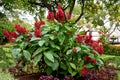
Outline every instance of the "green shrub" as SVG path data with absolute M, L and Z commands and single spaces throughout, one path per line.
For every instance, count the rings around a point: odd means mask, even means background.
M 15 80 L 13 76 L 9 73 L 6 73 L 0 72 L 0 80 Z
M 114 55 L 119 56 L 120 56 L 120 46 L 113 45 L 109 44 L 105 44 L 103 45 L 104 47 L 104 54 Z
M 13 58 L 11 53 L 10 48 L 3 48 L 3 46 L 1 47 L 0 45 L 0 68 L 5 69 L 9 67 L 14 63 Z

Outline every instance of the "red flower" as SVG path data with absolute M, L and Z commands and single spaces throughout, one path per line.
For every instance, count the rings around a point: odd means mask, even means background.
M 73 52 L 77 52 L 77 50 L 74 46 L 72 50 Z
M 91 45 L 91 44 L 93 40 L 92 39 L 92 35 L 90 33 L 90 35 L 85 37 L 85 42 L 87 45 Z
M 91 58 L 92 57 L 86 56 L 85 55 L 85 60 L 88 62 L 94 63 L 94 65 L 97 61 L 96 60 Z
M 69 12 L 67 12 L 66 15 L 66 17 L 68 20 L 71 19 L 71 16 Z
M 41 30 L 39 29 L 35 29 L 34 33 L 35 37 L 41 37 L 42 35 Z
M 58 4 L 58 11 L 56 13 L 56 19 L 61 21 L 64 20 L 64 13 L 62 9 L 60 4 Z
M 35 28 L 38 29 L 39 29 L 41 25 L 40 22 L 36 21 L 34 24 Z
M 93 41 L 92 44 L 93 49 L 99 53 L 100 54 L 104 53 L 103 52 L 103 48 L 102 43 L 101 43 L 98 41 Z
M 50 11 L 48 11 L 47 19 L 50 20 L 54 20 L 54 13 Z
M 10 36 L 9 32 L 7 30 L 3 29 L 2 31 L 6 38 L 9 38 Z
M 17 38 L 18 36 L 16 32 L 11 32 L 13 31 L 9 32 L 12 37 Z
M 65 33 L 70 34 L 72 33 L 68 31 Z
M 15 38 L 9 37 L 10 38 L 6 38 L 11 42 L 14 42 L 15 40 Z
M 42 19 L 41 17 L 40 20 L 40 24 L 42 25 L 46 24 L 45 23 Z
M 87 70 L 84 66 L 80 72 L 80 74 L 84 75 L 83 76 L 87 75 L 88 71 L 88 68 Z
M 79 33 L 76 38 L 76 42 L 81 44 L 83 41 L 83 35 L 82 37 Z
M 22 25 L 16 24 L 15 27 L 16 31 L 21 34 L 22 33 L 26 33 L 27 32 L 26 28 L 21 26 Z
M 28 38 L 25 39 L 28 43 L 30 39 Z

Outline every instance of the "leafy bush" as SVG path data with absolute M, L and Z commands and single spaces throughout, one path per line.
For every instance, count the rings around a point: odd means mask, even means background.
M 15 80 L 13 76 L 9 73 L 0 72 L 0 80 Z
M 104 49 L 104 54 L 115 55 L 116 56 L 120 56 L 120 46 L 113 45 L 109 44 L 105 44 L 103 45 Z
M 38 68 L 40 72 L 46 73 L 48 75 L 52 74 L 56 74 L 56 76 L 69 74 L 72 76 L 76 76 L 78 77 L 86 75 L 89 70 L 89 69 L 93 68 L 97 69 L 101 66 L 102 62 L 100 58 L 100 55 L 102 55 L 103 49 L 102 45 L 100 41 L 93 41 L 92 38 L 91 34 L 89 35 L 85 35 L 90 31 L 84 32 L 84 35 L 79 34 L 75 25 L 70 24 L 70 22 L 66 23 L 65 24 L 64 17 L 64 13 L 61 8 L 59 4 L 58 6 L 58 10 L 56 14 L 56 19 L 59 21 L 54 20 L 54 13 L 49 11 L 48 15 L 50 15 L 46 18 L 48 19 L 47 25 L 41 18 L 40 20 L 35 22 L 34 27 L 34 29 L 30 31 L 20 25 L 19 24 L 15 25 L 15 30 L 14 32 L 10 32 L 6 30 L 3 30 L 3 32 L 8 40 L 11 42 L 15 43 L 16 45 L 12 47 L 12 53 L 17 62 L 16 67 L 19 65 L 23 67 L 27 67 L 27 72 L 30 73 L 36 68 Z M 71 17 L 67 18 L 68 19 Z
M 0 56 L 1 54 L 0 59 L 0 68 L 4 69 L 8 68 L 14 63 L 13 59 L 12 54 L 10 51 L 10 48 L 5 48 L 1 46 L 0 47 Z

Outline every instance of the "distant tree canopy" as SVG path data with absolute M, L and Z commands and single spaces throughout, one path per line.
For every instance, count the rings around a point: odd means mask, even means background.
M 58 3 L 60 3 L 62 5 L 62 9 L 65 11 L 68 11 L 72 16 L 75 16 L 75 17 L 74 23 L 80 22 L 78 21 L 80 20 L 84 20 L 83 23 L 89 23 L 89 22 L 93 24 L 95 25 L 93 26 L 98 26 L 96 25 L 102 26 L 108 21 L 112 23 L 115 23 L 116 25 L 120 25 L 119 22 L 120 24 L 120 0 L 1 0 L 0 2 L 0 6 L 3 6 L 5 9 L 13 11 L 13 9 L 20 9 L 32 12 L 36 12 L 38 16 L 39 14 L 41 17 L 44 13 L 46 9 L 54 12 L 55 14 L 56 12 Z M 104 20 L 106 19 L 107 21 L 105 22 Z M 77 4 L 77 9 L 76 7 Z M 77 15 L 76 17 L 75 15 Z

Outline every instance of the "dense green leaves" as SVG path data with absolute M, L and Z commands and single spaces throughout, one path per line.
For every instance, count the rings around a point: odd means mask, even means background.
M 44 56 L 49 60 L 54 63 L 53 51 L 47 51 L 49 52 L 44 52 Z
M 31 60 L 31 55 L 28 51 L 24 50 L 23 49 L 23 54 L 25 58 L 29 61 Z

